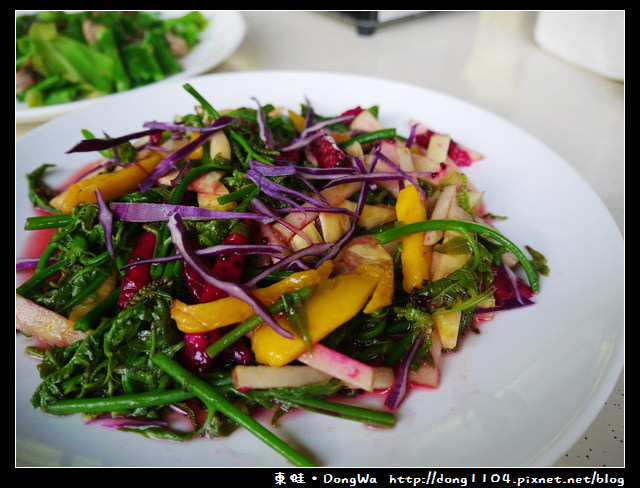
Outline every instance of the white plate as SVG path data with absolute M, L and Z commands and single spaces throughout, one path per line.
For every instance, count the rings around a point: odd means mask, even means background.
M 241 13 L 234 11 L 199 10 L 208 19 L 208 26 L 199 36 L 199 42 L 187 56 L 179 61 L 184 71 L 168 77 L 158 83 L 174 79 L 182 79 L 198 75 L 216 67 L 232 54 L 239 47 L 243 40 L 246 32 L 246 25 Z M 16 123 L 31 123 L 42 122 L 95 103 L 95 99 L 47 106 L 30 108 L 16 100 Z M 161 14 L 168 18 L 177 17 L 187 12 L 178 10 L 174 11 L 165 11 Z M 138 92 L 150 85 L 132 89 Z M 106 96 L 111 97 L 121 95 L 117 93 Z
M 497 116 L 448 96 L 397 82 L 342 74 L 303 72 L 246 72 L 209 75 L 189 80 L 217 109 L 256 104 L 251 98 L 297 110 L 307 96 L 319 114 L 334 114 L 357 105 L 379 105 L 382 122 L 407 134 L 409 117 L 420 121 L 485 154 L 485 159 L 467 170 L 471 180 L 485 192 L 488 211 L 510 217 L 498 224 L 501 231 L 521 246 L 529 245 L 547 255 L 551 270 L 533 307 L 506 312 L 480 327 L 482 333 L 464 339 L 460 353 L 443 358 L 442 386 L 436 390 L 414 390 L 401 408 L 397 424 L 392 430 L 374 429 L 346 421 L 300 412 L 284 418 L 275 432 L 315 457 L 319 465 L 338 466 L 550 466 L 580 438 L 599 412 L 613 388 L 623 365 L 623 251 L 621 234 L 597 195 L 564 160 L 531 136 Z M 180 466 L 287 466 L 287 462 L 245 431 L 225 439 L 201 440 L 181 445 L 83 425 L 79 417 L 50 418 L 31 408 L 29 398 L 38 381 L 34 363 L 24 357 L 21 339 L 17 340 L 16 434 L 18 463 L 25 465 Z M 17 145 L 18 245 L 23 243 L 24 233 L 19 230 L 27 213 L 24 173 L 45 161 L 68 167 L 86 162 L 90 156 L 63 154 L 80 139 L 80 128 L 115 136 L 140 129 L 145 120 L 167 120 L 190 111 L 195 101 L 177 83 L 168 82 L 137 93 L 107 100 L 49 123 L 27 134 Z M 366 401 L 380 407 L 383 399 L 372 396 Z

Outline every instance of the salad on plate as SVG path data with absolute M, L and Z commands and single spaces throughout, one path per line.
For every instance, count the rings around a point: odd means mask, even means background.
M 27 350 L 37 361 L 41 381 L 31 399 L 32 406 L 50 415 L 81 414 L 87 421 L 153 438 L 180 441 L 229 436 L 240 427 L 248 430 L 294 465 L 311 466 L 315 463 L 257 420 L 257 412 L 272 412 L 271 427 L 276 427 L 289 413 L 302 410 L 384 428 L 392 428 L 412 387 L 438 388 L 442 355 L 459 352 L 465 335 L 479 333 L 484 323 L 505 310 L 532 305 L 548 270 L 544 255 L 526 245 L 523 249 L 498 230 L 501 218 L 483 204 L 483 192 L 465 175 L 465 168 L 482 159 L 482 154 L 448 135 L 410 119 L 405 128 L 385 127 L 382 107 L 353 105 L 336 114 L 316 113 L 311 100 L 302 100 L 299 107 L 282 107 L 250 97 L 244 106 L 221 110 L 188 83 L 183 86 L 195 99 L 195 109 L 170 121 L 148 120 L 137 132 L 100 137 L 83 130 L 84 138 L 67 152 L 98 154 L 62 188 L 51 188 L 46 178 L 52 164 L 46 162 L 28 175 L 30 200 L 41 214 L 28 218 L 24 229 L 49 236 L 39 256 L 25 256 L 17 262 L 16 329 L 31 340 Z M 378 408 L 358 404 L 358 397 L 374 394 L 380 400 Z

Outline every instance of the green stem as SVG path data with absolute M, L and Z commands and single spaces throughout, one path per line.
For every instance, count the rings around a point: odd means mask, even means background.
M 294 407 L 312 412 L 368 424 L 380 427 L 392 427 L 395 422 L 395 417 L 392 413 L 365 408 L 311 397 L 307 398 L 296 398 L 283 400 L 285 403 Z
M 72 216 L 67 214 L 61 214 L 59 215 L 51 215 L 28 217 L 25 224 L 24 229 L 29 231 L 34 230 L 39 230 L 63 227 L 70 223 L 72 220 Z
M 218 199 L 219 204 L 224 205 L 231 202 L 238 200 L 247 196 L 255 192 L 258 188 L 256 184 L 249 184 L 237 190 L 226 195 L 221 195 Z
M 247 210 L 253 199 L 257 196 L 259 192 L 259 188 L 256 186 L 245 196 L 244 200 L 237 205 L 234 211 L 239 212 L 243 212 Z
M 118 302 L 118 300 L 120 293 L 120 289 L 118 286 L 106 297 L 89 310 L 86 314 L 79 318 L 74 323 L 74 329 L 85 332 L 95 327 L 95 325 L 99 322 L 101 318 L 106 316 L 108 311 L 115 307 Z
M 189 185 L 194 180 L 201 175 L 208 172 L 220 169 L 220 165 L 213 163 L 208 163 L 191 169 L 184 176 L 178 185 L 174 189 L 169 200 L 171 204 L 179 204 Z
M 382 245 L 393 241 L 405 235 L 417 232 L 422 232 L 436 230 L 447 230 L 459 232 L 466 236 L 469 236 L 468 232 L 475 232 L 486 236 L 502 244 L 514 254 L 522 266 L 528 280 L 533 293 L 539 293 L 540 287 L 537 273 L 529 260 L 521 250 L 514 243 L 494 229 L 478 223 L 474 222 L 451 220 L 430 220 L 400 226 L 375 235 L 375 237 Z M 471 239 L 471 245 L 474 246 L 475 239 Z
M 215 109 L 191 84 L 187 83 L 183 85 L 183 86 L 186 91 L 190 93 L 193 97 L 197 99 L 204 109 L 212 115 L 215 119 L 219 119 L 220 115 Z
M 238 325 L 207 347 L 206 352 L 212 359 L 228 347 L 236 342 L 241 338 L 256 328 L 264 322 L 262 318 L 258 315 L 254 315 Z M 275 315 L 284 311 L 286 301 L 281 298 L 268 307 L 268 310 L 271 315 Z M 291 293 L 297 293 L 301 299 L 306 299 L 312 292 L 312 287 L 305 287 Z
M 344 148 L 354 143 L 365 144 L 382 140 L 391 139 L 396 136 L 396 130 L 392 128 L 369 132 L 357 135 L 339 144 Z
M 104 282 L 109 276 L 108 272 L 99 271 L 99 276 L 92 281 L 88 284 L 76 295 L 70 300 L 64 303 L 62 307 L 59 312 L 64 315 L 68 313 L 72 309 L 85 299 L 95 292 Z
M 244 148 L 247 152 L 250 158 L 263 162 L 267 164 L 272 164 L 271 161 L 256 153 L 242 136 L 231 129 L 229 131 L 229 135 Z M 184 84 L 183 86 L 202 106 L 209 113 L 216 119 L 220 119 L 220 115 L 216 110 L 191 84 Z
M 449 309 L 438 309 L 433 312 L 434 315 L 439 314 L 444 314 L 451 313 L 464 310 L 472 307 L 480 303 L 484 300 L 490 297 L 495 291 L 495 287 L 490 287 L 484 292 L 464 301 Z
M 49 242 L 49 243 L 41 255 L 36 266 L 34 270 L 35 273 L 39 272 L 46 268 L 49 264 L 49 258 L 53 255 L 57 248 L 57 243 L 53 240 Z
M 185 369 L 166 355 L 162 353 L 156 353 L 152 359 L 155 364 L 181 384 L 184 389 L 192 392 L 202 400 L 208 408 L 219 411 L 255 436 L 297 466 L 304 467 L 315 467 L 314 463 L 281 439 L 249 415 L 228 400 L 212 386 Z
M 109 397 L 105 398 L 89 398 L 67 399 L 58 401 L 47 406 L 45 410 L 47 413 L 55 415 L 64 415 L 82 413 L 93 413 L 122 411 L 132 409 L 165 405 L 186 400 L 195 396 L 193 392 L 176 389 L 174 390 L 160 390 L 134 394 Z
M 230 135 L 234 140 L 240 144 L 247 153 L 248 159 L 255 160 L 271 165 L 274 164 L 270 160 L 257 153 L 253 150 L 249 144 L 241 135 L 234 131 L 230 129 Z
M 36 273 L 16 289 L 16 293 L 22 296 L 27 297 L 34 292 L 41 288 L 48 279 L 54 276 L 63 268 L 71 264 L 71 260 L 65 259 L 54 263 L 50 266 Z

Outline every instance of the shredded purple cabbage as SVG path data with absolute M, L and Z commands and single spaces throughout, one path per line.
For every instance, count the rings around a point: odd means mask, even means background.
M 194 250 L 195 253 L 200 256 L 215 256 L 221 254 L 233 252 L 237 254 L 248 255 L 254 254 L 281 257 L 286 255 L 287 249 L 281 246 L 273 245 L 256 245 L 252 244 L 242 245 L 236 244 L 230 245 L 224 244 L 220 244 Z M 124 265 L 119 269 L 123 270 L 143 264 L 154 263 L 159 263 L 175 261 L 182 258 L 178 255 L 170 255 L 162 257 L 155 257 L 148 259 L 141 259 Z
M 16 265 L 16 271 L 35 268 L 39 262 L 40 258 L 22 258 L 17 260 Z M 48 262 L 51 263 L 55 262 L 55 258 L 50 258 Z
M 120 144 L 128 141 L 157 133 L 158 129 L 151 129 L 149 130 L 141 131 L 132 133 L 115 138 L 99 139 L 95 138 L 82 140 L 66 152 L 67 153 L 100 151 L 112 148 Z
M 260 281 L 273 272 L 281 269 L 285 269 L 290 265 L 294 263 L 299 263 L 304 258 L 310 256 L 320 256 L 332 246 L 326 243 L 315 244 L 315 243 L 292 253 L 266 268 L 258 274 L 253 277 L 245 283 L 246 286 L 253 287 L 257 285 Z
M 321 259 L 321 262 L 334 258 L 341 250 L 348 241 L 349 241 L 356 230 L 357 224 L 364 208 L 368 192 L 368 186 L 364 185 L 361 190 L 357 203 L 355 212 L 355 216 L 352 220 L 350 228 L 347 231 L 332 247 L 330 251 Z
M 95 191 L 99 212 L 99 221 L 103 229 L 106 246 L 109 253 L 112 259 L 115 260 L 115 254 L 113 244 L 112 230 L 113 224 L 113 216 L 109 208 L 105 202 L 99 189 L 96 189 Z
M 266 115 L 262 106 L 256 97 L 251 98 L 256 102 L 257 106 L 257 120 L 259 132 L 259 137 L 264 143 L 267 148 L 272 149 L 274 145 L 274 141 L 273 136 L 267 122 Z
M 253 308 L 254 312 L 279 334 L 289 339 L 294 338 L 292 334 L 281 327 L 271 315 L 268 310 L 252 293 L 247 286 L 240 284 L 221 280 L 214 275 L 194 251 L 187 241 L 186 230 L 180 214 L 174 213 L 169 216 L 167 226 L 170 232 L 173 243 L 179 253 L 189 265 L 193 267 L 201 276 L 206 282 L 224 291 L 230 296 L 240 299 L 247 303 Z
M 262 214 L 271 218 L 278 223 L 295 234 L 298 235 L 305 240 L 308 244 L 312 244 L 310 237 L 300 229 L 291 224 L 283 219 L 274 214 L 274 210 L 268 207 L 265 203 L 255 197 L 252 201 L 253 207 Z
M 327 133 L 325 129 L 328 126 L 334 124 L 354 119 L 354 115 L 349 115 L 326 120 L 312 124 L 313 120 L 313 110 L 309 107 L 307 114 L 307 118 L 305 123 L 305 127 L 297 138 L 296 138 L 288 144 L 280 148 L 282 151 L 286 151 L 303 148 L 307 146 L 316 139 L 323 136 Z
M 425 329 L 422 327 L 410 348 L 404 356 L 399 364 L 394 383 L 385 400 L 385 406 L 395 411 L 400 406 L 406 395 L 408 387 L 410 367 L 414 357 L 424 341 L 425 335 Z
M 223 116 L 219 118 L 212 124 L 206 127 L 188 126 L 178 123 L 172 123 L 153 121 L 144 122 L 143 127 L 153 129 L 157 132 L 158 130 L 181 131 L 188 131 L 204 133 L 211 133 L 229 125 L 234 120 L 228 116 Z
M 299 199 L 316 207 L 331 208 L 327 205 L 323 205 L 323 203 L 305 194 L 275 182 L 254 169 L 250 168 L 244 175 L 258 185 L 260 191 L 272 197 L 289 204 L 303 212 L 306 211 L 302 205 L 288 196 Z
M 178 163 L 184 159 L 195 150 L 206 143 L 210 138 L 211 134 L 216 131 L 224 128 L 231 124 L 233 119 L 229 117 L 221 117 L 215 121 L 205 130 L 201 131 L 200 135 L 194 140 L 188 143 L 165 158 L 147 175 L 139 185 L 140 191 L 144 192 L 148 190 L 155 184 L 158 179 L 166 174 Z
M 416 132 L 418 125 L 419 124 L 415 124 L 411 127 L 410 132 L 410 134 L 406 141 L 406 147 L 410 149 L 413 145 L 416 136 Z
M 134 222 L 167 221 L 172 214 L 178 214 L 181 218 L 191 220 L 238 219 L 246 219 L 258 221 L 264 223 L 269 223 L 273 221 L 273 218 L 261 214 L 246 212 L 237 212 L 214 210 L 205 208 L 186 205 L 178 205 L 157 203 L 135 202 L 113 202 L 111 205 L 111 210 L 116 217 L 123 221 Z
M 417 185 L 413 177 L 401 168 L 393 161 L 382 152 L 379 144 L 374 154 L 374 156 L 381 159 L 406 179 L 419 188 L 419 185 Z M 423 196 L 425 194 L 422 192 Z

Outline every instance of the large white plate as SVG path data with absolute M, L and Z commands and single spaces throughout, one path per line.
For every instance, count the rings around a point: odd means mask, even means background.
M 159 83 L 174 79 L 183 79 L 204 73 L 220 64 L 238 48 L 243 41 L 246 31 L 246 25 L 241 13 L 234 11 L 224 11 L 200 10 L 209 22 L 207 28 L 199 37 L 200 41 L 188 55 L 179 61 L 184 71 L 168 77 Z M 29 108 L 25 103 L 21 103 L 16 100 L 16 123 L 29 123 L 42 122 L 95 103 L 96 99 L 92 99 L 48 106 Z M 167 18 L 178 17 L 188 11 L 165 11 L 161 14 Z M 147 86 L 132 89 L 138 92 Z M 112 97 L 120 94 L 106 95 Z
M 358 105 L 379 105 L 382 122 L 408 134 L 409 117 L 420 121 L 482 152 L 486 158 L 467 170 L 474 184 L 485 191 L 489 211 L 510 217 L 499 225 L 501 231 L 521 246 L 530 245 L 547 256 L 551 270 L 533 307 L 504 313 L 482 326 L 480 334 L 464 339 L 460 353 L 444 358 L 441 388 L 434 390 L 413 390 L 401 409 L 396 427 L 386 431 L 313 414 L 297 413 L 283 419 L 275 431 L 326 466 L 550 466 L 577 441 L 595 418 L 613 388 L 623 365 L 623 251 L 621 234 L 596 194 L 564 160 L 531 136 L 502 119 L 466 103 L 425 89 L 390 81 L 338 74 L 306 72 L 246 72 L 203 76 L 189 81 L 218 109 L 256 104 L 251 98 L 295 109 L 308 97 L 319 114 L 331 114 Z M 16 340 L 16 434 L 18 463 L 25 465 L 180 466 L 286 466 L 287 462 L 245 431 L 226 439 L 202 440 L 180 445 L 84 425 L 79 417 L 50 418 L 31 408 L 29 398 L 38 381 L 34 363 L 24 357 L 22 340 Z M 114 136 L 140 129 L 145 120 L 167 120 L 191 110 L 195 100 L 175 82 L 150 87 L 138 93 L 116 97 L 43 125 L 18 141 L 16 158 L 18 201 L 16 206 L 18 246 L 23 244 L 24 233 L 19 230 L 28 211 L 23 173 L 46 161 L 69 168 L 87 161 L 88 155 L 64 155 L 80 138 L 80 128 Z M 366 402 L 380 406 L 383 400 L 374 396 Z

